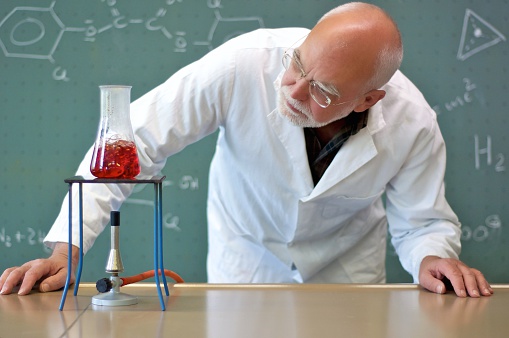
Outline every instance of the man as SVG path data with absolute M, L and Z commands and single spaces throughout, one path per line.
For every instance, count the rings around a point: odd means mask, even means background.
M 255 31 L 232 40 L 175 74 L 166 82 L 132 104 L 131 114 L 143 175 L 152 176 L 163 168 L 167 158 L 190 144 L 219 129 L 217 147 L 211 164 L 208 202 L 209 252 L 207 265 L 209 282 L 258 283 L 377 283 L 385 281 L 385 255 L 387 223 L 402 264 L 424 288 L 439 293 L 445 293 L 445 279 L 449 280 L 458 296 L 490 296 L 493 291 L 481 273 L 457 260 L 460 249 L 460 224 L 444 197 L 445 146 L 434 113 L 421 94 L 398 69 L 402 58 L 401 38 L 395 23 L 378 7 L 362 3 L 352 3 L 338 7 L 324 16 L 311 31 L 294 28 Z M 63 287 L 67 270 L 67 201 L 63 201 L 63 209 L 45 240 L 55 251 L 49 259 L 37 260 L 6 270 L 0 278 L 0 293 L 7 294 L 20 282 L 19 295 L 27 294 L 38 280 L 43 292 Z M 85 207 L 89 210 L 84 219 L 85 230 L 84 252 L 89 249 L 106 224 L 110 210 L 117 210 L 130 193 L 132 185 L 86 185 L 84 189 Z M 78 168 L 78 174 L 88 174 L 91 151 Z M 74 247 L 73 260 L 77 261 L 77 251 Z M 381 202 L 385 192 L 386 208 Z

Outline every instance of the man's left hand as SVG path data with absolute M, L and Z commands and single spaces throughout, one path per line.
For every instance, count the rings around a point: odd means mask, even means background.
M 432 292 L 442 294 L 446 292 L 446 287 L 444 283 L 445 277 L 449 280 L 457 296 L 462 297 L 472 297 L 489 296 L 493 294 L 493 290 L 483 275 L 479 270 L 469 267 L 459 260 L 450 258 L 442 258 L 435 256 L 426 256 L 422 261 L 420 266 L 419 277 L 420 285 Z

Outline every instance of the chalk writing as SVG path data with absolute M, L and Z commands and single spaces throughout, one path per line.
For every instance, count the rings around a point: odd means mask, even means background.
M 17 230 L 12 233 L 8 233 L 4 226 L 0 230 L 0 243 L 4 245 L 7 248 L 11 248 L 17 245 L 21 245 L 25 244 L 30 246 L 41 245 L 45 251 L 50 252 L 51 250 L 44 245 L 43 241 L 47 233 L 39 229 L 35 229 L 30 227 L 21 230 Z
M 465 91 L 459 95 L 445 103 L 444 106 L 447 112 L 451 112 L 456 109 L 467 105 L 473 102 L 474 98 L 472 94 L 477 87 L 475 83 L 468 78 L 463 78 L 463 80 Z M 433 108 L 438 115 L 442 114 L 443 111 L 441 105 L 435 105 Z
M 207 0 L 207 6 L 212 9 L 220 8 L 222 7 L 221 2 L 221 0 Z
M 53 55 L 62 37 L 64 32 L 75 31 L 82 31 L 78 28 L 66 27 L 54 10 L 55 0 L 47 8 L 35 7 L 15 7 L 0 23 L 0 46 L 3 52 L 6 57 L 37 59 L 45 59 L 55 64 Z M 52 74 L 53 78 L 58 81 L 68 81 L 69 79 L 66 74 L 66 70 L 56 67 Z M 24 31 L 32 32 L 33 37 L 27 33 L 23 34 Z M 35 18 L 34 13 L 39 15 Z
M 505 165 L 505 157 L 503 153 L 499 153 L 495 155 L 495 160 L 493 160 L 492 145 L 492 139 L 489 134 L 486 138 L 486 146 L 481 149 L 479 138 L 477 134 L 474 137 L 475 168 L 477 170 L 481 170 L 481 158 L 486 155 L 486 165 L 490 166 L 494 165 L 494 170 L 497 172 L 503 172 L 506 170 Z
M 208 34 L 207 41 L 197 41 L 193 43 L 196 45 L 200 45 L 207 46 L 210 50 L 227 41 L 232 38 L 248 31 L 264 27 L 264 23 L 262 17 L 243 17 L 223 18 L 218 10 L 214 10 L 215 19 Z M 219 27 L 225 26 L 229 27 L 225 30 L 229 33 L 223 36 L 219 36 L 216 33 Z M 213 4 L 209 0 L 209 7 L 219 7 L 220 1 L 214 1 Z
M 181 190 L 185 190 L 194 191 L 199 190 L 199 179 L 190 175 L 185 175 L 179 179 L 177 184 L 171 180 L 167 180 L 163 181 L 163 191 L 165 187 L 174 186 Z M 170 212 L 168 212 L 163 215 L 163 227 L 170 230 L 181 231 L 179 226 L 180 218 Z M 149 199 L 137 198 L 130 197 L 124 202 L 127 203 L 134 204 L 143 206 L 147 206 L 153 208 L 154 204 L 153 200 Z M 146 185 L 136 185 L 133 190 L 133 194 L 131 196 L 141 192 L 141 191 L 145 189 Z
M 112 16 L 112 22 L 96 28 L 92 19 L 88 19 L 84 22 L 87 26 L 86 28 L 82 29 L 85 33 L 84 41 L 91 42 L 95 42 L 98 35 L 99 35 L 112 29 L 123 29 L 133 24 L 141 24 L 149 31 L 161 32 L 164 37 L 168 39 L 172 39 L 173 35 L 164 25 L 158 22 L 160 18 L 162 18 L 166 15 L 167 11 L 165 8 L 159 8 L 153 17 L 146 20 L 135 18 L 129 19 L 122 15 L 118 9 L 113 7 L 110 12 Z M 185 48 L 182 48 L 183 42 L 182 43 L 184 32 L 178 32 L 179 40 L 177 41 L 178 51 L 185 51 Z M 112 2 L 113 6 L 116 3 Z
M 178 226 L 180 222 L 180 220 L 178 216 L 175 216 L 170 213 L 168 213 L 164 215 L 163 220 L 163 226 L 168 229 L 173 230 L 180 232 L 181 230 L 182 229 Z
M 502 222 L 499 215 L 495 214 L 486 217 L 484 224 L 477 226 L 473 228 L 469 226 L 463 225 L 462 230 L 461 239 L 464 241 L 468 241 L 472 240 L 476 242 L 482 242 L 494 237 L 499 237 L 502 227 Z
M 470 9 L 466 9 L 466 11 L 464 19 L 460 44 L 457 55 L 457 59 L 463 61 L 475 54 L 479 53 L 479 52 L 506 40 L 505 36 L 501 33 L 493 26 Z
M 194 177 L 187 175 L 180 179 L 179 184 L 180 189 L 185 190 L 198 190 L 199 188 L 199 179 Z
M 66 28 L 54 11 L 55 2 L 52 2 L 49 8 L 31 7 L 15 7 L 0 23 L 0 27 L 2 34 L 0 34 L 0 45 L 6 57 L 30 58 L 35 59 L 46 59 L 54 63 L 53 54 Z M 25 30 L 32 33 L 21 34 Z M 34 12 L 40 15 L 35 18 Z M 50 36 L 46 33 L 51 33 L 55 36 Z
M 111 22 L 96 26 L 93 18 L 85 19 L 83 27 L 72 27 L 66 26 L 53 9 L 57 1 L 52 1 L 49 7 L 36 7 L 22 6 L 16 7 L 0 21 L 0 47 L 6 57 L 18 58 L 41 59 L 49 60 L 51 63 L 55 63 L 54 53 L 65 32 L 76 32 L 84 34 L 83 41 L 94 43 L 100 35 L 112 29 L 121 30 L 132 25 L 139 25 L 148 31 L 160 33 L 166 39 L 174 41 L 174 52 L 183 53 L 187 51 L 188 43 L 185 30 L 170 31 L 162 20 L 167 14 L 168 8 L 158 8 L 153 15 L 147 19 L 137 18 L 129 18 L 121 13 L 115 0 L 100 0 L 107 5 L 111 16 Z M 214 9 L 216 18 L 212 25 L 206 42 L 195 42 L 196 45 L 204 44 L 210 48 L 214 48 L 214 34 L 219 24 L 239 22 L 253 22 L 252 27 L 247 27 L 245 31 L 263 27 L 263 19 L 256 17 L 222 18 L 218 10 L 221 6 L 221 0 L 207 0 L 208 8 Z M 68 71 L 57 65 L 52 72 L 52 78 L 56 81 L 69 81 Z M 233 27 L 233 32 L 229 32 L 220 42 L 221 43 L 243 32 Z M 170 6 L 182 3 L 184 0 L 167 0 L 165 5 Z

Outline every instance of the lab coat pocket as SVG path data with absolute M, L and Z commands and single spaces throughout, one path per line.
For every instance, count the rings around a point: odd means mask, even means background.
M 384 192 L 384 189 L 375 194 L 367 197 L 339 196 L 333 197 L 325 201 L 324 206 L 322 210 L 322 215 L 324 219 L 328 219 L 340 217 L 344 219 L 349 218 L 355 215 L 360 214 L 367 212 L 369 213 L 369 210 L 366 210 L 378 200 Z

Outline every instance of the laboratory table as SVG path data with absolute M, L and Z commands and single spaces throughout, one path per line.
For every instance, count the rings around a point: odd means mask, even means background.
M 434 294 L 412 284 L 349 285 L 311 284 L 253 284 L 247 285 L 225 284 L 194 284 L 186 283 L 169 285 L 170 297 L 165 297 L 166 312 L 161 310 L 155 284 L 143 283 L 128 285 L 121 288 L 121 292 L 138 297 L 138 304 L 123 306 L 104 306 L 91 304 L 91 297 L 97 294 L 95 284 L 81 283 L 76 297 L 70 290 L 63 311 L 58 310 L 62 291 L 46 293 L 33 292 L 26 297 L 15 294 L 0 296 L 0 338 L 18 337 L 176 337 L 180 338 L 207 337 L 235 338 L 264 337 L 320 337 L 357 337 L 361 338 L 378 337 L 398 338 L 423 337 L 465 337 L 509 337 L 509 285 L 492 285 L 495 293 L 492 297 L 474 298 L 459 298 L 450 292 L 444 295 Z

